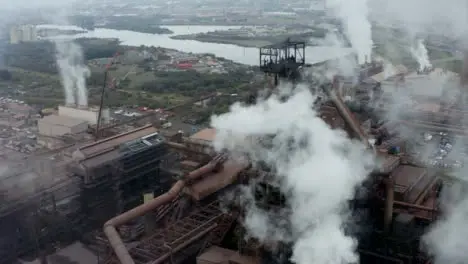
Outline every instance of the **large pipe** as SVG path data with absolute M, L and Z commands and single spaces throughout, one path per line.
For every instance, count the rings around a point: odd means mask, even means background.
M 155 198 L 149 202 L 141 205 L 130 210 L 107 221 L 104 225 L 103 229 L 117 257 L 122 264 L 135 264 L 120 236 L 116 229 L 118 227 L 157 208 L 172 201 L 176 198 L 186 185 L 186 181 L 192 181 L 214 170 L 222 159 L 220 155 L 206 165 L 189 173 L 182 179 L 176 182 L 169 191 Z
M 322 87 L 325 92 L 330 98 L 335 106 L 340 115 L 346 123 L 347 125 L 352 131 L 355 137 L 359 138 L 362 142 L 366 146 L 370 149 L 373 148 L 370 143 L 367 137 L 361 128 L 352 115 L 348 108 L 334 90 L 333 86 L 327 85 L 323 85 Z
M 384 214 L 384 232 L 388 233 L 390 230 L 391 225 L 393 216 L 394 193 L 394 183 L 393 179 L 390 175 L 389 177 L 385 179 L 386 193 L 385 207 Z
M 200 239 L 204 236 L 206 235 L 217 227 L 217 224 L 215 223 L 200 233 L 189 239 L 184 242 L 178 246 L 171 250 L 171 252 L 167 253 L 160 257 L 156 260 L 151 263 L 152 264 L 160 264 L 167 260 L 171 255 L 176 253 L 188 246 L 192 243 Z

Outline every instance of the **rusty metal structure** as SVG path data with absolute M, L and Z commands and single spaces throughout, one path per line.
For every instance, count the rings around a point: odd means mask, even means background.
M 244 241 L 242 223 L 244 210 L 235 199 L 226 205 L 226 199 L 220 199 L 226 192 L 240 185 L 253 184 L 257 185 L 259 205 L 272 210 L 284 206 L 286 197 L 269 181 L 275 176 L 266 168 L 252 167 L 248 160 L 233 159 L 226 153 L 216 153 L 210 146 L 217 132 L 213 129 L 205 129 L 188 138 L 180 137 L 171 141 L 162 137 L 151 124 L 129 132 L 103 139 L 81 147 L 72 154 L 73 162 L 69 164 L 66 179 L 54 188 L 49 188 L 25 200 L 18 200 L 13 209 L 0 210 L 0 231 L 12 233 L 19 226 L 22 233 L 14 242 L 0 238 L 5 253 L 0 252 L 0 263 L 10 263 L 18 255 L 8 255 L 10 251 L 39 253 L 63 233 L 68 239 L 80 237 L 102 256 L 104 264 L 182 263 L 196 258 L 198 263 L 232 263 L 247 264 L 263 262 L 283 264 L 289 260 L 278 256 L 289 256 L 292 247 L 274 240 L 266 246 L 253 239 Z M 337 78 L 332 82 L 320 86 L 326 97 L 317 112 L 331 127 L 345 130 L 352 137 L 360 141 L 375 153 L 381 164 L 371 175 L 366 187 L 369 194 L 365 199 L 353 201 L 353 206 L 366 209 L 372 230 L 359 236 L 359 252 L 362 263 L 430 264 L 430 258 L 420 251 L 419 242 L 422 231 L 438 217 L 439 211 L 437 199 L 444 177 L 438 170 L 428 169 L 416 161 L 407 147 L 407 143 L 390 132 L 396 126 L 405 126 L 426 131 L 454 133 L 465 137 L 465 126 L 440 122 L 448 115 L 464 116 L 465 110 L 459 107 L 427 115 L 410 123 L 406 121 L 386 123 L 379 127 L 372 127 L 368 117 L 350 109 L 341 96 L 339 90 L 341 78 Z M 280 78 L 293 78 L 288 70 L 271 72 L 262 56 L 279 56 L 279 52 L 262 50 L 259 60 L 264 71 Z M 306 63 L 295 53 L 295 71 Z M 33 215 L 42 221 L 14 223 L 18 219 L 33 219 Z M 60 201 L 68 206 L 67 210 L 59 209 Z M 154 199 L 142 199 L 145 193 Z M 103 225 L 102 231 L 92 230 Z M 27 245 L 17 245 L 27 239 Z M 289 42 L 288 47 L 300 45 Z M 374 72 L 366 68 L 366 75 Z M 294 53 L 285 53 L 286 59 Z M 103 129 L 111 129 L 112 125 Z
M 279 79 L 286 79 L 292 81 L 296 81 L 300 78 L 299 68 L 306 66 L 305 61 L 305 51 L 306 43 L 302 41 L 293 41 L 289 38 L 283 42 L 263 47 L 260 48 L 259 57 L 259 64 L 261 70 L 272 77 L 273 77 L 275 87 L 279 84 Z
M 152 263 L 181 262 L 214 245 L 220 246 L 231 228 L 236 226 L 238 218 L 242 216 L 242 208 L 233 208 L 223 211 L 218 198 L 219 192 L 230 186 L 245 183 L 251 179 L 260 178 L 267 179 L 269 173 L 252 169 L 249 165 L 230 160 L 228 156 L 207 151 L 204 155 L 212 156 L 211 161 L 201 167 L 199 162 L 184 160 L 180 162 L 188 171 L 173 186 L 170 190 L 152 200 L 111 219 L 104 224 L 104 232 L 109 242 L 110 253 L 106 263 Z M 364 263 L 376 263 L 370 261 L 390 261 L 387 263 L 421 263 L 428 260 L 417 250 L 418 232 L 409 233 L 408 229 L 416 230 L 433 221 L 437 215 L 436 196 L 440 180 L 425 169 L 406 163 L 401 156 L 386 154 L 386 146 L 392 142 L 386 142 L 377 149 L 378 156 L 382 161 L 382 167 L 373 173 L 372 195 L 367 203 L 375 226 L 375 232 L 369 237 L 362 238 L 359 250 Z M 146 214 L 154 214 L 151 223 L 144 223 L 152 227 L 138 239 L 138 243 L 129 249 L 126 241 L 122 237 L 122 226 Z M 200 131 L 202 135 L 187 139 L 182 143 L 169 143 L 180 151 L 194 155 L 200 148 L 196 149 L 197 144 L 207 144 L 214 135 L 205 131 Z M 258 257 L 265 254 L 263 247 L 249 242 L 239 250 L 252 257 Z M 269 201 L 274 203 L 282 195 L 270 193 L 266 195 L 274 197 Z M 406 252 L 393 253 L 403 248 Z
M 210 157 L 211 161 L 205 163 L 187 160 L 180 161 L 189 172 L 184 173 L 170 190 L 152 200 L 111 219 L 105 223 L 103 231 L 108 239 L 111 253 L 106 263 L 121 263 L 125 264 L 181 262 L 204 252 L 196 261 L 200 263 L 211 254 L 218 259 L 243 258 L 236 263 L 257 263 L 278 258 L 270 257 L 272 245 L 262 245 L 255 241 L 242 242 L 242 237 L 234 251 L 217 247 L 222 245 L 231 229 L 242 230 L 242 226 L 237 224 L 242 218 L 243 209 L 235 206 L 235 200 L 228 210 L 220 210 L 219 195 L 227 188 L 240 184 L 247 184 L 254 179 L 264 179 L 260 182 L 254 181 L 260 187 L 262 205 L 268 208 L 282 207 L 286 198 L 267 180 L 272 176 L 270 172 L 251 168 L 249 164 L 231 160 L 227 155 L 213 153 L 209 146 L 210 141 L 216 132 L 211 129 L 177 143 L 169 143 L 173 148 L 188 154 L 188 160 L 192 155 Z M 379 129 L 371 129 L 362 125 L 367 122 L 351 111 L 337 93 L 338 78 L 332 83 L 326 84 L 321 88 L 328 96 L 328 102 L 321 105 L 318 112 L 330 126 L 343 129 L 374 151 L 381 162 L 381 166 L 373 172 L 368 188 L 370 196 L 357 204 L 364 204 L 369 213 L 373 231 L 359 238 L 359 251 L 362 263 L 430 263 L 430 258 L 419 250 L 419 241 L 422 231 L 437 218 L 439 210 L 437 200 L 442 181 L 439 175 L 414 163 L 404 151 L 393 153 L 389 150 L 397 147 L 404 150 L 405 143 L 397 138 L 387 137 L 376 144 L 372 144 L 370 138 L 378 138 L 383 132 Z M 148 213 L 156 214 L 151 231 L 143 235 L 136 246 L 129 248 L 119 233 L 119 227 Z M 279 244 L 273 246 L 277 252 L 290 253 L 289 246 Z M 284 259 L 278 263 L 287 263 L 288 259 Z M 278 75 L 287 79 L 289 75 Z M 269 56 L 273 52 L 264 52 Z

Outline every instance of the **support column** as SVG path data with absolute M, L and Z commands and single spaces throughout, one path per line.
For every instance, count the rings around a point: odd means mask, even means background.
M 147 234 L 151 234 L 155 229 L 156 228 L 156 224 L 154 216 L 154 213 L 150 212 L 152 213 L 148 213 L 143 216 L 144 220 L 145 233 Z M 152 192 L 147 192 L 149 193 L 144 193 L 143 196 L 144 203 L 147 203 L 154 199 L 154 193 Z
M 385 202 L 384 215 L 384 230 L 387 234 L 390 231 L 392 222 L 393 214 L 394 194 L 394 182 L 392 176 L 387 176 L 389 177 L 385 179 L 386 198 Z

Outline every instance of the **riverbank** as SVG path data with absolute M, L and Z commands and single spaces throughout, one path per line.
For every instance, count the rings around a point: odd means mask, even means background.
M 69 36 L 63 36 L 64 39 L 90 38 L 119 39 L 122 45 L 137 47 L 143 46 L 150 46 L 167 48 L 195 54 L 206 53 L 214 54 L 218 57 L 222 57 L 242 64 L 253 65 L 258 65 L 259 50 L 255 47 L 242 47 L 232 44 L 220 44 L 203 42 L 195 40 L 184 40 L 170 38 L 176 35 L 185 35 L 227 30 L 231 29 L 242 28 L 240 27 L 210 26 L 168 26 L 161 23 L 161 27 L 167 28 L 175 33 L 171 35 L 163 34 L 149 34 L 129 31 L 117 30 L 102 28 L 96 28 L 92 31 L 86 33 Z M 306 48 L 305 58 L 307 63 L 315 63 L 344 56 L 352 52 L 352 49 L 333 46 L 321 46 L 318 41 L 318 46 L 313 45 Z M 66 27 L 56 25 L 55 28 L 70 29 L 81 29 L 79 28 L 70 26 Z
M 171 36 L 171 39 L 182 40 L 193 40 L 206 43 L 223 44 L 229 44 L 238 46 L 242 47 L 257 48 L 273 44 L 273 43 L 274 42 L 265 40 L 257 39 L 251 38 L 253 39 L 244 39 L 246 40 L 238 39 L 234 39 L 218 37 L 208 36 L 200 36 L 190 34 L 186 35 L 179 35 Z
M 309 39 L 317 38 L 317 34 L 313 32 L 295 35 L 283 35 L 271 36 L 247 37 L 232 35 L 233 36 L 224 35 L 224 36 L 214 32 L 212 33 L 191 34 L 183 35 L 179 35 L 171 36 L 170 39 L 185 40 L 193 40 L 201 42 L 209 43 L 222 44 L 229 44 L 238 46 L 243 47 L 254 48 L 258 48 L 269 45 L 275 44 L 283 41 L 289 38 L 299 41 L 304 41 L 310 46 L 314 46 L 317 44 Z
M 87 30 L 82 30 L 66 29 L 62 29 L 42 28 L 38 28 L 37 33 L 38 36 L 45 37 L 50 37 L 64 35 L 71 35 L 82 34 L 87 32 Z
M 137 32 L 151 34 L 164 34 L 169 35 L 174 33 L 173 31 L 167 28 L 156 26 L 152 26 L 136 24 L 114 23 L 106 23 L 108 24 L 103 24 L 99 27 L 103 27 L 116 30 L 123 30 Z

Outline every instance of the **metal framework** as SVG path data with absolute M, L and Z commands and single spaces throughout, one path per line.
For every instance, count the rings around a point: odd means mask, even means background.
M 227 213 L 220 210 L 219 202 L 217 200 L 196 210 L 196 211 L 166 227 L 162 227 L 157 230 L 148 238 L 143 240 L 135 247 L 128 251 L 136 264 L 150 263 L 157 264 L 169 262 L 172 263 L 177 263 L 198 252 L 210 245 L 217 245 L 221 242 L 234 221 L 237 217 L 237 213 Z M 113 257 L 105 263 L 118 263 L 118 261 Z M 168 206 L 163 206 L 163 210 Z
M 306 43 L 301 41 L 292 41 L 288 38 L 285 42 L 267 46 L 260 48 L 259 64 L 262 71 L 273 76 L 274 78 L 274 86 L 278 85 L 279 78 L 287 79 L 294 82 L 299 77 L 298 70 L 300 67 L 305 65 L 305 51 Z

